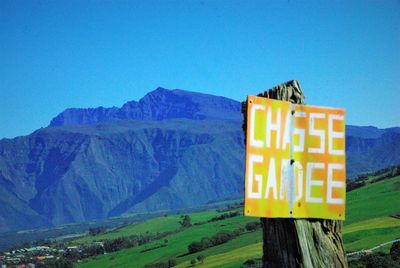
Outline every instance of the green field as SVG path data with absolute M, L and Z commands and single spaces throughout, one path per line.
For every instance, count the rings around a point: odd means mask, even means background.
M 349 224 L 382 216 L 388 216 L 396 213 L 400 213 L 400 200 L 399 196 L 400 190 L 400 176 L 398 176 L 393 178 L 370 184 L 350 192 L 347 195 L 346 205 L 347 211 L 345 224 Z
M 176 259 L 179 267 L 190 267 L 190 260 L 194 259 L 200 254 L 205 256 L 203 263 L 197 262 L 196 267 L 239 267 L 248 259 L 261 257 L 262 251 L 262 238 L 260 230 L 253 232 L 246 232 L 234 239 L 224 244 L 219 245 L 194 254 L 187 255 L 187 246 L 194 241 L 198 241 L 204 236 L 210 237 L 222 230 L 234 230 L 244 226 L 249 222 L 258 220 L 257 218 L 240 216 L 194 226 L 184 229 L 179 229 L 180 215 L 172 215 L 152 219 L 131 225 L 103 234 L 95 236 L 89 236 L 73 241 L 73 244 L 86 243 L 95 240 L 101 240 L 130 235 L 171 231 L 177 230 L 176 232 L 161 239 L 139 246 L 110 253 L 79 263 L 78 267 L 142 267 L 146 264 L 158 262 L 165 262 L 172 258 Z M 347 211 L 343 234 L 346 251 L 352 251 L 370 248 L 377 245 L 400 237 L 400 220 L 389 216 L 400 213 L 400 176 L 392 178 L 367 185 L 347 193 Z M 212 210 L 189 214 L 193 223 L 203 222 L 217 215 L 222 214 Z M 152 248 L 158 245 L 165 245 L 162 247 L 143 252 L 143 250 Z
M 125 236 L 142 234 L 151 233 L 164 232 L 173 231 L 179 228 L 180 215 L 172 215 L 170 216 L 164 216 L 151 219 L 141 222 L 131 224 L 122 228 L 119 228 L 109 232 L 95 236 L 86 236 L 79 239 L 73 241 L 74 245 L 91 242 L 92 241 L 99 241 L 107 239 L 112 239 Z M 214 209 L 209 211 L 191 213 L 190 216 L 193 223 L 205 221 L 219 214 Z
M 180 255 L 187 253 L 187 246 L 192 242 L 200 239 L 205 236 L 211 236 L 222 230 L 234 230 L 245 226 L 245 224 L 256 219 L 252 218 L 239 216 L 236 217 L 191 227 L 164 238 L 159 241 L 154 241 L 144 245 L 123 250 L 105 255 L 99 256 L 94 260 L 80 265 L 83 267 L 126 267 L 134 264 L 135 267 L 141 267 L 149 263 L 167 261 L 171 258 L 175 258 Z M 231 251 L 240 247 L 253 244 L 261 241 L 261 232 L 249 232 L 224 244 L 206 250 L 200 253 L 206 256 L 213 254 L 218 254 Z M 185 262 L 197 257 L 198 254 L 194 254 L 176 258 L 178 262 Z M 153 250 L 142 252 L 145 249 L 151 248 L 157 245 L 163 244 L 166 238 L 168 241 L 167 246 Z M 165 224 L 156 229 L 160 232 L 170 230 L 172 224 Z M 200 213 L 195 213 L 198 215 L 193 215 L 193 219 L 197 218 L 200 219 L 210 214 L 210 212 L 204 212 L 204 214 Z M 157 220 L 165 221 L 165 218 L 152 219 L 153 224 L 157 225 Z M 178 223 L 179 217 L 173 216 L 172 218 Z
M 243 263 L 245 261 L 251 257 L 253 258 L 262 257 L 262 242 L 258 242 L 253 244 L 241 247 L 236 248 L 228 252 L 224 253 L 216 254 L 214 253 L 205 259 L 203 263 L 198 264 L 199 267 L 240 267 Z M 190 266 L 190 262 L 186 261 L 179 264 L 176 268 L 182 268 Z
M 346 251 L 352 251 L 370 248 L 377 245 L 400 237 L 400 220 L 389 216 L 395 214 L 400 214 L 400 175 L 393 178 L 366 185 L 347 194 L 347 206 L 346 220 L 344 223 L 344 230 L 343 235 Z

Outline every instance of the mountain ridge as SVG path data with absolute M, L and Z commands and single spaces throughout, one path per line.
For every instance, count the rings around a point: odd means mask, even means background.
M 109 122 L 96 125 L 51 127 L 39 130 L 30 135 L 0 143 L 0 190 L 8 194 L 0 196 L 0 202 L 10 200 L 13 195 L 19 201 L 8 204 L 16 211 L 22 211 L 39 217 L 43 214 L 51 225 L 105 218 L 131 210 L 143 212 L 151 210 L 164 210 L 195 206 L 216 199 L 239 195 L 243 184 L 241 180 L 243 167 L 244 147 L 240 125 L 236 121 L 196 120 L 181 119 L 158 121 L 127 121 Z M 19 221 L 28 215 L 11 217 L 3 209 L 0 213 L 0 220 L 5 221 L 2 230 L 27 228 L 26 221 Z M 208 189 L 205 193 L 190 184 L 195 181 L 203 189 Z M 212 158 L 211 164 L 203 165 L 207 158 Z M 217 163 L 217 158 L 220 163 L 227 162 L 226 166 Z M 227 154 L 222 153 L 229 147 Z M 196 193 L 197 199 L 191 197 Z
M 161 120 L 177 118 L 185 118 L 199 120 L 210 119 L 219 120 L 217 119 L 240 120 L 241 116 L 241 106 L 240 102 L 224 97 L 194 92 L 186 91 L 178 89 L 170 90 L 160 87 L 148 93 L 138 101 L 128 101 L 119 108 L 117 107 L 105 108 L 101 106 L 96 108 L 71 108 L 67 109 L 52 119 L 49 126 L 54 126 L 80 124 L 92 124 L 106 121 L 127 120 Z
M 126 104 L 126 119 L 115 119 L 107 113 L 102 117 L 97 114 L 90 120 L 91 113 L 71 117 L 65 116 L 62 124 L 39 129 L 29 135 L 0 140 L 0 231 L 19 230 L 106 218 L 127 213 L 144 213 L 157 210 L 173 210 L 181 208 L 194 207 L 216 200 L 238 196 L 243 193 L 244 159 L 245 148 L 242 127 L 242 116 L 239 102 L 222 97 L 184 91 L 159 89 L 146 95 L 141 106 L 136 102 Z M 357 174 L 376 170 L 392 164 L 400 164 L 400 128 L 380 129 L 373 127 L 346 126 L 347 176 L 353 179 Z

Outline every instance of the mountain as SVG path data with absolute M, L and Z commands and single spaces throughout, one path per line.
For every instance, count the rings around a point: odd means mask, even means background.
M 158 88 L 137 102 L 131 101 L 118 108 L 68 109 L 54 118 L 49 127 L 40 129 L 27 136 L 0 140 L 0 231 L 18 230 L 105 218 L 122 214 L 193 207 L 212 201 L 232 197 L 241 197 L 243 193 L 244 159 L 245 147 L 243 143 L 242 120 L 239 102 L 221 97 L 179 90 L 169 90 Z M 400 128 L 382 129 L 367 127 L 347 126 L 347 176 L 353 178 L 358 174 L 382 168 L 388 165 L 400 163 Z
M 175 89 L 176 90 L 168 90 L 160 87 L 149 93 L 137 102 L 135 101 L 130 101 L 126 103 L 120 108 L 113 107 L 111 108 L 105 108 L 101 107 L 89 109 L 68 109 L 61 113 L 51 120 L 50 126 L 55 126 L 79 124 L 92 124 L 106 121 L 127 120 L 160 120 L 180 118 L 184 118 L 198 120 L 214 119 L 227 120 L 242 120 L 241 110 L 241 106 L 239 102 L 224 97 L 220 97 L 204 94 Z
M 347 176 L 349 178 L 354 178 L 359 174 L 372 171 L 376 171 L 389 165 L 392 165 L 400 163 L 400 127 L 381 129 L 372 126 L 366 127 L 346 126 L 346 154 Z
M 242 183 L 244 151 L 243 137 L 240 122 L 234 121 L 177 119 L 160 121 L 126 121 L 110 122 L 94 125 L 80 125 L 43 128 L 27 136 L 0 142 L 0 188 L 3 193 L 0 197 L 0 202 L 4 202 L 0 211 L 1 230 L 31 228 L 32 221 L 40 225 L 70 223 L 102 218 L 128 212 L 141 212 L 189 207 L 207 203 L 211 200 L 236 196 L 241 196 L 243 187 Z M 10 215 L 8 211 L 15 211 L 14 215 Z
M 383 129 L 380 129 L 376 127 L 372 126 L 359 126 L 347 125 L 346 128 L 346 136 L 358 137 L 366 139 L 376 139 L 387 133 L 400 133 L 400 127 L 395 127 Z

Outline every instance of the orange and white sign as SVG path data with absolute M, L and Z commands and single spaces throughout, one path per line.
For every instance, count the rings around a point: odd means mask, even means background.
M 345 159 L 345 124 L 344 117 L 345 113 L 342 109 L 313 106 L 297 105 L 287 102 L 258 97 L 249 96 L 247 102 L 247 129 L 245 189 L 245 215 L 250 216 L 280 218 L 319 218 L 344 220 L 345 216 L 346 182 Z

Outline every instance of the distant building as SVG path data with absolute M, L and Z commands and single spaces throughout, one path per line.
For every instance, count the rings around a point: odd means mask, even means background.
M 69 246 L 71 247 L 67 247 L 66 251 L 69 252 L 79 252 L 79 248 L 76 246 Z
M 40 261 L 47 259 L 46 258 L 46 256 L 42 255 L 38 256 L 36 256 L 36 259 Z
M 94 247 L 95 246 L 99 246 L 104 247 L 104 242 L 100 241 L 97 241 L 93 242 Z

